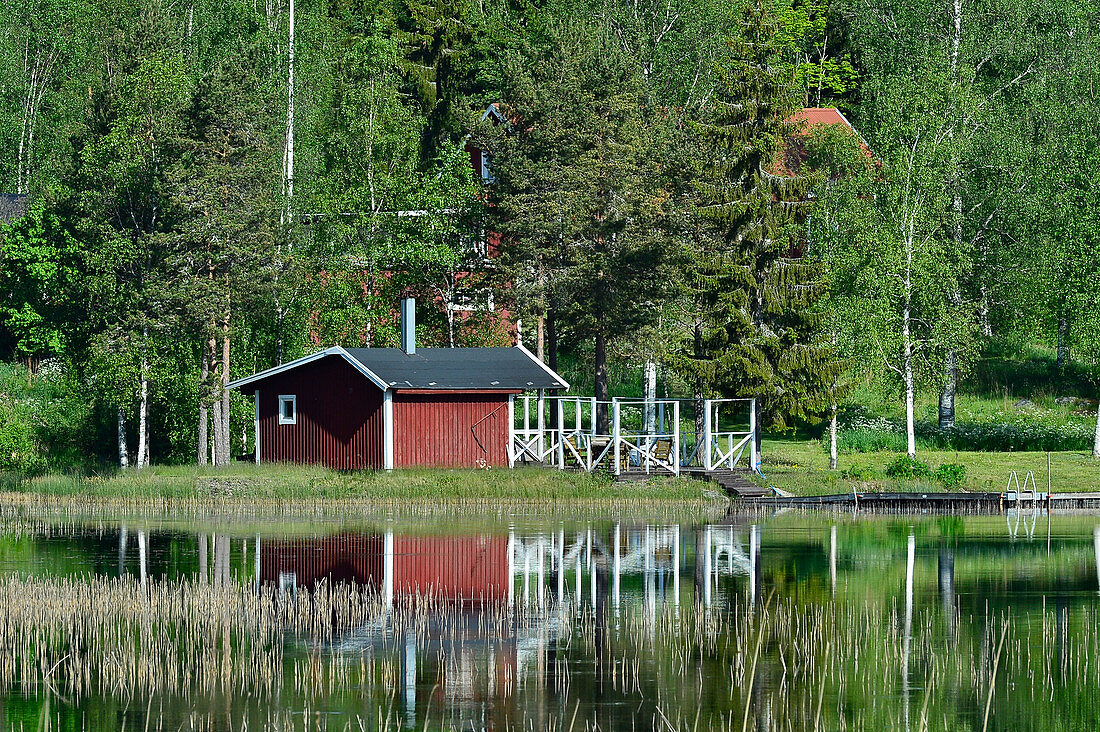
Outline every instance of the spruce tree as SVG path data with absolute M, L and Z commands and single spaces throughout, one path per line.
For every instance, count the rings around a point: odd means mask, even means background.
M 710 118 L 693 125 L 706 147 L 707 162 L 699 184 L 699 233 L 689 284 L 699 314 L 679 359 L 680 369 L 692 380 L 695 392 L 697 432 L 701 432 L 701 401 L 709 394 L 757 398 L 758 424 L 784 428 L 791 418 L 811 418 L 825 410 L 829 385 L 834 382 L 838 366 L 821 334 L 822 315 L 815 305 L 825 292 L 820 264 L 802 257 L 803 224 L 808 213 L 810 177 L 779 171 L 779 162 L 789 137 L 798 132 L 791 118 L 802 108 L 792 70 L 780 63 L 781 41 L 777 21 L 759 0 L 747 4 L 740 19 L 740 35 L 731 42 L 731 56 Z

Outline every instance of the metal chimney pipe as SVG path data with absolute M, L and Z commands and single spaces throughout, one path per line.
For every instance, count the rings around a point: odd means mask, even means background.
M 415 299 L 410 297 L 401 299 L 401 309 L 400 314 L 401 318 L 401 349 L 409 355 L 415 354 L 416 349 L 415 328 L 416 324 L 415 309 Z

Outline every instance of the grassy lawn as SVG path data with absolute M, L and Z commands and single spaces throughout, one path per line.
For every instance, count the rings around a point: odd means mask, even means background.
M 885 466 L 898 456 L 894 452 L 868 452 L 839 455 L 839 471 L 833 472 L 828 470 L 828 455 L 818 439 L 765 440 L 762 448 L 763 470 L 771 485 L 801 495 L 814 495 L 849 492 L 855 489 L 866 491 L 942 491 L 943 487 L 931 480 L 901 480 L 884 477 L 856 480 L 841 478 L 843 470 L 854 467 L 872 470 L 882 477 Z M 1004 490 L 1011 470 L 1017 472 L 1022 483 L 1027 472 L 1033 471 L 1038 489 L 1047 490 L 1047 452 L 990 452 L 929 450 L 918 450 L 918 458 L 934 469 L 944 463 L 962 464 L 967 471 L 963 490 L 987 492 L 1000 492 Z M 1100 462 L 1093 460 L 1088 452 L 1061 451 L 1051 453 L 1051 487 L 1054 492 L 1100 491 Z
M 202 468 L 187 466 L 153 466 L 145 469 L 90 476 L 51 474 L 32 478 L 0 477 L 0 489 L 10 493 L 29 493 L 44 496 L 70 496 L 139 499 L 313 500 L 322 499 L 391 502 L 521 501 L 534 503 L 583 501 L 636 502 L 698 502 L 712 500 L 713 494 L 703 482 L 688 479 L 655 481 L 649 484 L 616 483 L 603 476 L 534 468 L 471 470 L 402 469 L 387 473 L 366 471 L 340 472 L 320 467 L 239 463 L 225 468 Z

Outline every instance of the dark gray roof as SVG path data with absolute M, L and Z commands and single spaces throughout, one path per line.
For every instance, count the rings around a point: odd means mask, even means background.
M 397 348 L 346 348 L 347 353 L 393 389 L 478 389 L 541 389 L 565 388 L 569 385 L 522 348 L 420 348 L 412 356 Z
M 394 348 L 344 348 L 335 346 L 229 383 L 227 387 L 236 389 L 324 358 L 335 356 L 342 358 L 381 389 L 406 390 L 410 389 L 471 391 L 476 390 L 515 390 L 568 388 L 569 384 L 523 347 L 505 348 L 420 348 L 413 356 Z
M 21 217 L 26 213 L 27 205 L 27 196 L 19 194 L 0 194 L 0 224 L 9 222 L 13 220 Z

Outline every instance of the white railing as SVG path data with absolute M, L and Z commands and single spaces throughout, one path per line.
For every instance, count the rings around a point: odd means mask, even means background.
M 704 402 L 704 437 L 700 444 L 704 447 L 702 458 L 702 467 L 708 471 L 720 468 L 735 469 L 739 463 L 747 446 L 750 453 L 750 469 L 755 470 L 758 464 L 756 449 L 756 412 L 754 399 L 711 399 Z M 747 406 L 749 415 L 747 431 L 721 430 L 720 409 L 727 405 Z
M 685 446 L 681 429 L 681 400 L 669 399 L 652 401 L 616 398 L 609 401 L 598 401 L 592 397 L 568 396 L 547 397 L 540 395 L 516 395 L 509 401 L 509 465 L 531 462 L 560 469 L 575 468 L 590 472 L 604 466 L 615 475 L 636 471 L 652 474 L 662 472 L 679 475 L 683 467 L 694 465 L 708 470 L 737 468 L 748 448 L 751 469 L 757 466 L 755 404 L 753 399 L 713 399 L 704 401 L 704 433 Z M 748 432 L 722 428 L 722 419 L 733 405 L 748 409 Z M 608 428 L 597 429 L 599 411 L 608 411 Z
M 682 450 L 680 443 L 680 402 L 676 400 L 615 400 L 613 404 L 613 436 L 615 448 L 616 475 L 620 474 L 624 465 L 629 469 L 637 467 L 647 474 L 664 470 L 678 476 L 680 471 Z M 631 412 L 638 412 L 640 428 L 634 431 L 626 427 L 627 417 Z M 671 411 L 671 430 L 664 426 L 670 421 L 664 419 L 665 411 Z
M 555 433 L 546 429 L 546 399 L 542 393 L 538 395 L 521 395 L 511 397 L 509 401 L 509 466 L 514 467 L 517 462 L 533 461 L 540 464 L 547 464 L 547 458 L 558 451 L 554 439 Z

